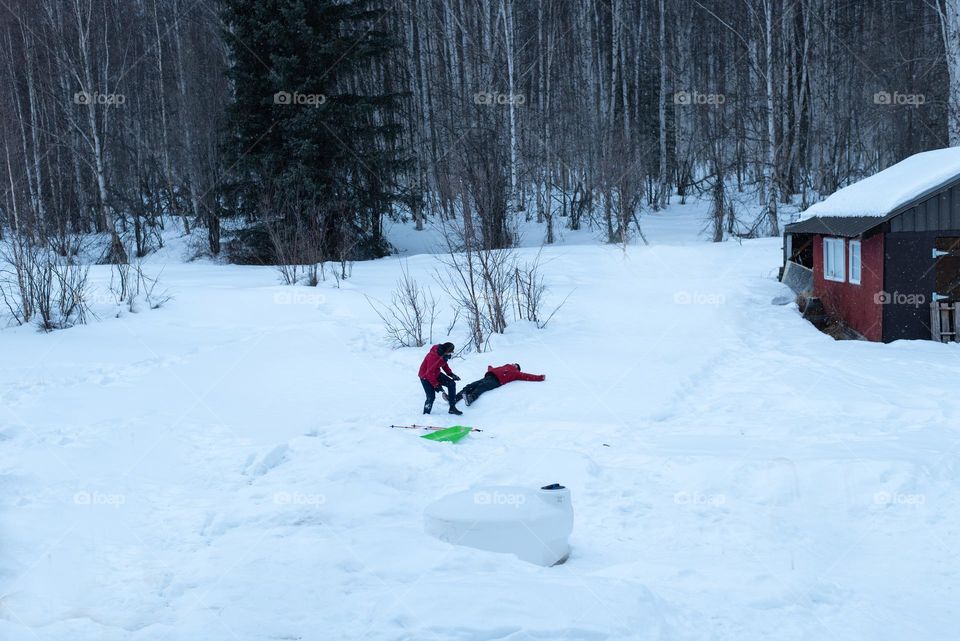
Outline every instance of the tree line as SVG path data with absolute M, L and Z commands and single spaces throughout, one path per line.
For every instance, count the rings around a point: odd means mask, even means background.
M 27 235 L 66 253 L 75 235 L 98 233 L 110 238 L 102 260 L 120 263 L 158 247 L 165 225 L 202 233 L 205 252 L 247 262 L 286 260 L 309 262 L 381 255 L 390 249 L 382 234 L 385 220 L 408 220 L 418 227 L 454 219 L 481 248 L 510 246 L 517 215 L 543 222 L 547 244 L 561 230 L 592 226 L 609 242 L 625 242 L 640 231 L 643 213 L 697 196 L 711 202 L 709 228 L 713 238 L 779 234 L 780 212 L 787 203 L 801 206 L 918 151 L 960 143 L 960 21 L 957 1 L 807 0 L 8 0 L 0 9 L 0 140 L 0 233 Z

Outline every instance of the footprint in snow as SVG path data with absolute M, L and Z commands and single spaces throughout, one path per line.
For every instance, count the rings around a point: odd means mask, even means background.
M 278 466 L 285 461 L 290 447 L 286 444 L 282 444 L 275 447 L 257 462 L 251 466 L 252 461 L 248 457 L 248 462 L 244 472 L 245 475 L 256 477 L 263 476 Z

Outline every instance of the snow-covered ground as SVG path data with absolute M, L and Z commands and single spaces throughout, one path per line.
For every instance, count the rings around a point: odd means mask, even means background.
M 649 241 L 659 244 L 701 244 L 706 237 L 710 204 L 707 200 L 691 199 L 685 204 L 674 203 L 665 210 L 657 212 L 644 212 L 641 218 L 641 230 Z M 385 225 L 385 232 L 401 256 L 405 256 L 446 251 L 448 245 L 443 240 L 443 224 L 428 222 L 422 231 L 417 231 L 413 225 L 387 221 Z M 557 217 L 555 227 L 555 246 L 584 245 L 595 245 L 604 242 L 606 238 L 605 230 L 593 228 L 585 221 L 579 230 L 573 231 L 565 228 L 566 220 Z M 545 242 L 545 225 L 522 218 L 512 226 L 520 246 L 535 249 Z M 796 208 L 793 204 L 785 207 L 785 221 Z M 640 243 L 639 238 L 633 238 L 632 243 Z M 743 203 L 737 202 L 737 207 L 744 207 Z M 530 210 L 531 218 L 536 215 Z
M 598 640 L 957 640 L 956 608 L 960 595 L 960 396 L 960 348 L 926 342 L 834 342 L 801 319 L 793 305 L 771 305 L 786 289 L 774 279 L 781 254 L 778 239 L 716 244 L 695 242 L 703 217 L 645 218 L 650 247 L 621 248 L 573 243 L 544 250 L 544 264 L 554 301 L 574 292 L 545 331 L 514 323 L 491 349 L 451 363 L 465 381 L 481 376 L 487 365 L 520 361 L 525 371 L 548 374 L 546 383 L 515 383 L 487 394 L 459 420 L 440 412 L 430 418 L 435 425 L 469 424 L 484 430 L 455 445 L 431 442 L 387 425 L 420 421 L 419 349 L 390 350 L 364 295 L 386 300 L 403 262 L 427 283 L 437 260 L 412 249 L 401 256 L 359 264 L 342 287 L 281 287 L 271 269 L 195 263 L 166 265 L 162 280 L 176 297 L 164 307 L 44 335 L 28 327 L 0 332 L 0 639 L 87 640 Z M 553 481 L 572 488 L 575 520 L 570 561 L 548 569 L 505 556 L 447 544 L 423 534 L 422 509 L 441 495 L 488 483 L 538 487 Z

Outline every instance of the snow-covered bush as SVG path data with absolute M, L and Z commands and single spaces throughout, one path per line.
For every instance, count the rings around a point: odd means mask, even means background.
M 271 221 L 266 224 L 276 268 L 280 274 L 283 283 L 289 285 L 296 284 L 305 277 L 309 285 L 316 285 L 319 280 L 318 266 L 323 260 L 324 233 L 317 220 L 307 220 L 301 215 L 293 213 L 294 224 L 284 221 Z
M 424 288 L 411 276 L 406 265 L 401 265 L 401 276 L 398 280 L 389 305 L 378 303 L 367 296 L 368 302 L 383 322 L 387 336 L 394 347 L 422 347 L 433 340 L 433 329 L 437 314 L 437 302 L 429 287 Z
M 80 253 L 79 240 L 73 239 L 62 256 L 49 247 L 24 234 L 11 234 L 6 243 L 0 247 L 0 296 L 12 320 L 19 325 L 35 321 L 42 330 L 49 331 L 85 323 L 89 309 L 87 301 L 88 287 L 88 267 L 75 262 L 74 258 Z
M 118 306 L 122 306 L 132 313 L 139 312 L 143 303 L 150 309 L 157 309 L 173 298 L 167 290 L 158 290 L 160 273 L 153 278 L 144 272 L 142 261 L 134 264 L 126 263 L 114 265 L 111 272 L 110 291 Z
M 469 335 L 468 347 L 480 352 L 485 350 L 492 334 L 503 334 L 510 320 L 532 321 L 541 330 L 563 305 L 566 299 L 548 314 L 544 310 L 544 301 L 548 288 L 541 274 L 539 253 L 531 262 L 522 262 L 516 249 L 512 247 L 488 249 L 484 248 L 482 235 L 473 228 L 469 217 L 460 222 L 447 222 L 442 226 L 448 250 L 438 258 L 444 267 L 435 273 L 435 278 L 452 303 L 454 320 L 447 332 L 462 318 L 467 322 Z
M 469 247 L 465 252 L 451 251 L 440 258 L 445 267 L 437 272 L 435 278 L 452 302 L 455 318 L 464 318 L 468 325 L 470 347 L 479 351 L 485 350 L 491 334 L 504 332 L 508 323 L 507 316 L 512 303 L 512 288 L 515 260 L 513 249 L 476 250 Z
M 545 328 L 547 324 L 565 303 L 569 295 L 548 314 L 544 308 L 545 297 L 549 289 L 545 282 L 540 270 L 541 254 L 538 253 L 533 261 L 516 266 L 514 270 L 514 282 L 515 286 L 514 295 L 515 314 L 517 319 L 532 322 L 540 329 Z

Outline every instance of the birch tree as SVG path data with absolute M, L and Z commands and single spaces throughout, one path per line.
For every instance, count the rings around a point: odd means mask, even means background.
M 947 128 L 950 146 L 960 146 L 960 0 L 943 0 L 943 6 L 936 0 L 935 5 L 939 16 L 949 82 L 947 103 L 948 107 Z

